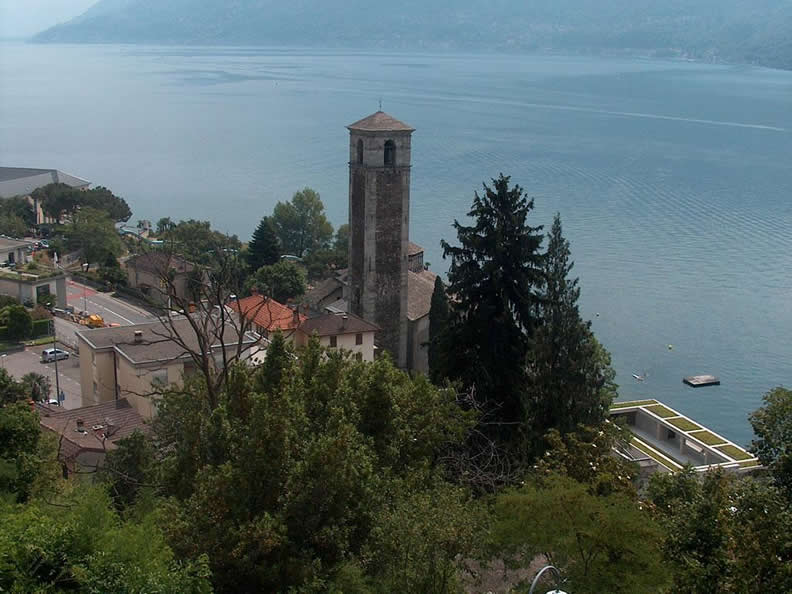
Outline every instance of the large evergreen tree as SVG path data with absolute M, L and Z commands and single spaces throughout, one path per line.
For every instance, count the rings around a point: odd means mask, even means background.
M 437 383 L 443 380 L 442 374 L 447 365 L 443 360 L 444 347 L 443 342 L 449 319 L 449 307 L 444 285 L 439 275 L 435 281 L 431 302 L 429 316 L 429 335 L 428 354 L 429 374 L 433 382 Z
M 284 252 L 302 258 L 308 253 L 314 252 L 327 247 L 331 242 L 333 235 L 333 227 L 327 219 L 325 213 L 324 206 L 318 193 L 310 188 L 305 188 L 295 194 L 290 202 L 278 202 L 274 209 L 271 221 L 276 234 L 280 240 L 280 244 Z
M 580 424 L 596 426 L 603 421 L 612 400 L 615 396 L 614 373 L 610 366 L 610 357 L 596 340 L 590 328 L 590 323 L 581 319 L 577 303 L 580 295 L 578 279 L 570 276 L 574 263 L 570 260 L 570 244 L 563 236 L 560 215 L 556 215 L 548 239 L 548 247 L 544 266 L 546 286 L 543 303 L 540 309 L 542 323 L 535 336 L 535 341 L 528 358 L 528 388 L 525 393 L 527 418 L 526 428 L 536 447 L 540 447 L 541 440 L 549 429 L 557 429 L 563 434 L 571 432 Z
M 525 381 L 525 362 L 537 321 L 537 312 L 542 300 L 541 292 L 544 282 L 544 257 L 540 250 L 543 239 L 540 227 L 529 226 L 528 217 L 535 204 L 526 198 L 520 185 L 510 186 L 510 178 L 501 174 L 491 188 L 484 183 L 482 195 L 476 193 L 469 215 L 474 221 L 470 227 L 455 221 L 459 247 L 442 240 L 444 256 L 452 258 L 449 273 L 449 294 L 454 295 L 451 303 L 449 324 L 442 357 L 447 362 L 441 376 L 461 380 L 465 387 L 474 388 L 478 398 L 484 401 L 491 412 L 489 424 L 493 436 L 508 441 L 513 437 L 524 417 L 522 397 Z
M 260 223 L 254 232 L 247 249 L 247 262 L 251 271 L 255 271 L 259 269 L 263 266 L 268 266 L 277 263 L 280 257 L 280 250 L 277 236 L 275 233 L 270 217 L 265 216 L 261 219 Z

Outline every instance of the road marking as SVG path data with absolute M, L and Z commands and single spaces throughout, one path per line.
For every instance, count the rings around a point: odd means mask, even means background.
M 88 301 L 94 306 L 105 310 L 110 313 L 116 316 L 131 325 L 135 325 L 135 323 L 127 318 L 105 306 L 98 304 L 93 301 Z

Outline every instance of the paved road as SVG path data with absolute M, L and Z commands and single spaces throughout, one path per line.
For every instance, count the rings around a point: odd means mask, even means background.
M 86 311 L 91 314 L 99 314 L 108 323 L 114 323 L 122 325 L 131 325 L 153 321 L 155 318 L 151 313 L 124 300 L 112 297 L 110 294 L 98 292 L 93 289 L 71 280 L 67 284 L 67 304 L 72 306 L 78 311 Z
M 55 363 L 41 363 L 41 352 L 48 346 L 30 347 L 22 352 L 10 354 L 0 358 L 0 366 L 4 367 L 10 375 L 18 379 L 30 372 L 36 372 L 50 378 L 52 387 L 51 397 L 55 398 L 56 390 Z M 58 361 L 59 383 L 66 397 L 64 406 L 69 409 L 81 407 L 80 369 L 78 357 L 72 354 L 69 359 Z

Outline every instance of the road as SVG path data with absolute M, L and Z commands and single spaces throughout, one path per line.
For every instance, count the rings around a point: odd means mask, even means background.
M 67 284 L 67 304 L 74 307 L 76 311 L 86 311 L 90 314 L 98 314 L 108 323 L 113 323 L 123 325 L 130 325 L 154 321 L 155 317 L 150 312 L 118 298 L 113 297 L 107 293 L 102 293 L 70 279 Z
M 8 373 L 17 379 L 21 379 L 26 373 L 35 372 L 50 378 L 52 388 L 50 397 L 55 398 L 56 390 L 55 363 L 41 363 L 41 352 L 50 345 L 36 347 L 30 347 L 24 351 L 0 357 L 0 366 L 4 367 Z M 79 358 L 72 353 L 69 359 L 58 361 L 58 371 L 60 387 L 66 397 L 64 407 L 70 409 L 82 406 L 81 397 Z

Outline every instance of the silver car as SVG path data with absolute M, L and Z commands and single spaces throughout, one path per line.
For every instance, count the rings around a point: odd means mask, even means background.
M 63 350 L 55 348 L 50 348 L 52 349 L 47 349 L 42 352 L 41 362 L 45 363 L 60 360 L 69 359 L 69 353 Z

